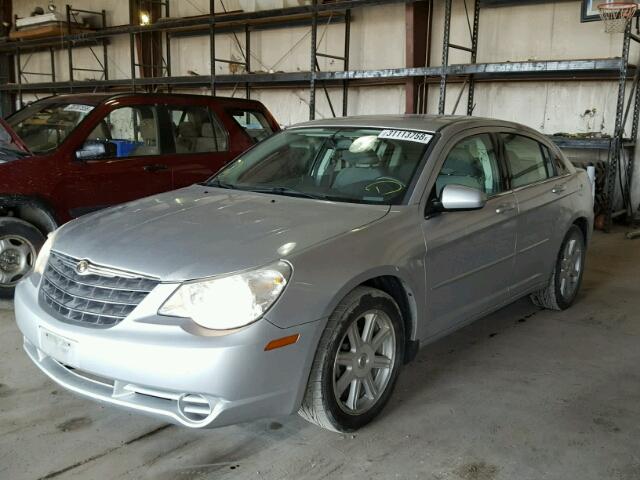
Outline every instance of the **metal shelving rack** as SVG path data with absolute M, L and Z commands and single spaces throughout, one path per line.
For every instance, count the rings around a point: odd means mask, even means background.
M 626 214 L 629 220 L 633 220 L 633 206 L 629 197 L 624 209 L 614 211 L 612 200 L 615 194 L 616 180 L 619 176 L 617 170 L 625 161 L 624 157 L 626 151 L 625 180 L 627 193 L 630 194 L 634 163 L 635 148 L 638 134 L 638 127 L 640 116 L 640 89 L 638 88 L 640 80 L 640 68 L 636 68 L 631 87 L 631 93 L 625 106 L 625 98 L 630 66 L 629 59 L 631 40 L 640 44 L 640 37 L 632 33 L 632 22 L 628 22 L 623 36 L 622 61 L 618 83 L 618 92 L 616 108 L 616 116 L 614 132 L 610 145 L 607 163 L 606 190 L 606 198 L 608 202 L 606 213 L 605 228 L 610 229 L 612 218 Z M 625 139 L 624 135 L 628 117 L 632 110 L 631 133 L 631 139 Z M 623 196 L 625 187 L 621 185 Z M 636 30 L 638 30 L 638 24 L 636 20 Z
M 639 69 L 629 63 L 630 44 L 632 40 L 640 44 L 640 37 L 632 33 L 632 22 L 628 23 L 623 37 L 622 54 L 620 59 L 530 62 L 517 62 L 505 64 L 477 64 L 478 29 L 482 0 L 474 0 L 472 19 L 466 1 L 464 0 L 465 12 L 470 35 L 470 47 L 450 43 L 452 11 L 452 0 L 445 0 L 444 28 L 442 62 L 440 77 L 439 113 L 444 115 L 448 81 L 452 74 L 465 79 L 454 107 L 454 113 L 466 87 L 468 87 L 467 115 L 472 115 L 475 106 L 474 93 L 476 78 L 483 75 L 502 74 L 511 79 L 536 73 L 537 79 L 542 80 L 544 73 L 552 74 L 549 79 L 558 79 L 556 74 L 580 71 L 617 73 L 618 91 L 615 126 L 613 136 L 609 138 L 577 139 L 566 137 L 549 136 L 560 148 L 608 150 L 604 196 L 605 231 L 610 229 L 613 218 L 626 215 L 631 219 L 633 215 L 633 209 L 629 199 L 625 197 L 625 189 L 630 192 L 634 161 L 634 157 L 640 113 Z M 623 209 L 615 210 L 614 200 L 620 165 L 626 160 L 624 187 L 620 181 L 625 205 Z M 471 57 L 469 64 L 449 66 L 449 52 L 452 48 L 469 52 Z M 625 125 L 632 109 L 631 139 L 625 138 Z M 631 71 L 635 71 L 628 101 L 625 106 L 625 98 L 627 85 Z
M 477 82 L 503 80 L 509 81 L 608 79 L 618 81 L 618 98 L 615 133 L 612 138 L 579 139 L 563 137 L 551 137 L 561 148 L 609 150 L 605 198 L 612 199 L 615 193 L 618 164 L 626 158 L 625 170 L 631 175 L 638 124 L 640 100 L 637 74 L 633 83 L 632 100 L 625 105 L 624 100 L 628 81 L 637 69 L 629 63 L 630 41 L 640 42 L 640 37 L 631 33 L 631 23 L 625 32 L 621 58 L 477 63 L 478 29 L 482 0 L 473 0 L 473 9 L 466 12 L 470 35 L 470 46 L 451 44 L 450 39 L 452 0 L 445 0 L 443 61 L 441 66 L 431 67 L 349 70 L 350 30 L 352 9 L 383 5 L 412 3 L 414 0 L 344 0 L 324 4 L 315 0 L 309 5 L 267 11 L 217 13 L 211 0 L 209 15 L 160 21 L 144 26 L 132 24 L 105 28 L 92 32 L 65 35 L 54 39 L 42 39 L 0 43 L 0 53 L 19 58 L 22 53 L 35 50 L 65 48 L 71 53 L 77 48 L 97 45 L 102 42 L 106 67 L 106 46 L 110 37 L 129 34 L 132 54 L 131 74 L 129 79 L 110 79 L 106 68 L 101 79 L 81 80 L 57 81 L 54 72 L 51 81 L 25 84 L 20 81 L 0 85 L 0 94 L 53 93 L 115 89 L 170 89 L 174 87 L 208 87 L 214 95 L 218 87 L 244 85 L 247 97 L 254 86 L 309 87 L 309 116 L 314 119 L 316 111 L 316 89 L 320 86 L 324 89 L 332 114 L 336 114 L 326 87 L 342 88 L 342 116 L 347 114 L 348 86 L 359 84 L 401 84 L 412 78 L 422 78 L 440 83 L 439 112 L 443 114 L 448 84 L 452 81 L 464 82 L 456 104 L 460 102 L 464 90 L 468 88 L 467 114 L 472 114 L 475 106 L 474 92 Z M 250 59 L 251 32 L 263 29 L 285 28 L 294 26 L 311 26 L 310 71 L 268 73 L 252 70 Z M 174 76 L 171 67 L 171 38 L 187 35 L 208 35 L 210 40 L 211 71 L 207 75 Z M 164 41 L 161 76 L 137 76 L 135 70 L 139 63 L 135 61 L 135 36 L 149 32 L 164 32 Z M 345 28 L 344 54 L 340 55 L 317 51 L 317 31 L 319 21 L 330 23 L 344 22 Z M 218 58 L 216 54 L 216 34 L 240 32 L 245 35 L 245 49 L 237 42 L 244 58 L 240 60 Z M 344 62 L 343 71 L 320 71 L 318 57 L 332 58 Z M 449 52 L 451 48 L 470 52 L 470 63 L 449 65 Z M 219 62 L 240 64 L 245 71 L 235 74 L 217 74 L 215 66 Z M 613 202 L 609 202 L 605 223 L 610 226 L 612 217 L 629 213 L 628 209 L 613 212 Z M 632 139 L 624 139 L 624 124 L 632 108 Z M 165 16 L 169 13 L 167 0 L 156 0 L 165 6 Z
M 149 26 L 127 25 L 108 27 L 93 32 L 66 35 L 50 39 L 39 39 L 0 43 L 0 54 L 13 55 L 30 50 L 54 48 L 79 48 L 120 35 L 135 35 L 147 32 L 164 32 L 166 36 L 163 52 L 164 75 L 157 77 L 141 77 L 135 74 L 136 64 L 132 65 L 131 78 L 40 82 L 27 84 L 9 83 L 0 86 L 0 93 L 32 92 L 37 93 L 60 93 L 72 90 L 87 91 L 115 88 L 169 88 L 173 86 L 192 87 L 211 87 L 243 84 L 248 85 L 309 86 L 311 91 L 318 85 L 344 87 L 353 82 L 403 83 L 407 78 L 422 77 L 440 80 L 446 90 L 446 84 L 451 78 L 470 77 L 469 87 L 480 81 L 519 80 L 617 78 L 624 64 L 631 70 L 627 59 L 602 59 L 477 63 L 431 67 L 349 70 L 349 30 L 352 9 L 381 5 L 412 3 L 412 0 L 343 0 L 339 2 L 322 4 L 316 1 L 309 5 L 269 11 L 218 13 L 212 9 L 210 15 L 157 22 Z M 345 47 L 343 56 L 319 52 L 312 41 L 310 71 L 268 73 L 252 71 L 234 74 L 217 74 L 213 68 L 209 75 L 175 76 L 171 70 L 171 37 L 191 35 L 207 35 L 215 37 L 218 33 L 242 32 L 307 25 L 317 32 L 318 23 L 325 20 L 329 23 L 345 22 Z M 344 71 L 318 71 L 317 57 L 326 57 L 344 60 Z M 211 49 L 213 59 L 212 64 L 229 61 L 215 56 L 215 39 Z M 477 35 L 478 9 L 474 9 L 474 29 Z M 473 43 L 469 49 L 475 52 L 478 43 Z
M 472 115 L 474 108 L 475 78 L 471 67 L 476 64 L 477 52 L 480 5 L 479 0 L 474 0 L 473 21 L 473 28 L 471 25 L 467 4 L 465 0 L 464 4 L 468 22 L 471 46 L 466 46 L 455 44 L 450 42 L 451 21 L 452 11 L 452 0 L 445 0 L 445 17 L 443 41 L 442 63 L 441 67 L 439 101 L 438 112 L 442 116 L 445 112 L 445 108 L 448 77 L 450 73 L 449 66 L 449 52 L 451 48 L 469 52 L 471 57 L 470 62 L 468 65 L 458 67 L 458 75 L 464 75 L 465 79 L 454 108 L 454 114 L 457 109 L 458 104 L 466 87 L 468 87 L 467 115 Z
M 12 43 L 13 53 L 15 57 L 17 93 L 20 105 L 23 105 L 22 93 L 26 90 L 31 91 L 26 75 L 49 76 L 52 84 L 56 82 L 55 50 L 67 49 L 68 63 L 68 70 L 70 81 L 69 91 L 73 92 L 73 81 L 75 72 L 99 72 L 105 81 L 109 80 L 107 50 L 108 38 L 90 39 L 80 39 L 76 41 L 58 42 L 56 36 L 55 40 L 48 39 L 46 44 L 17 41 Z M 79 14 L 90 15 L 99 19 L 101 29 L 106 29 L 106 10 L 96 11 L 77 9 L 66 4 L 67 35 L 71 36 L 72 24 Z M 25 70 L 32 54 L 43 49 L 49 50 L 50 66 L 49 72 L 35 72 Z M 73 62 L 73 51 L 77 48 L 88 48 L 100 67 L 99 69 L 78 67 Z M 102 61 L 94 50 L 94 46 L 100 46 L 102 50 Z M 22 57 L 25 53 L 29 55 L 23 64 Z M 14 22 L 18 19 L 16 15 Z
M 109 79 L 106 67 L 100 79 L 86 80 L 75 80 L 72 72 L 79 69 L 70 70 L 70 81 L 57 81 L 55 74 L 49 75 L 52 81 L 24 84 L 19 74 L 17 82 L 0 85 L 0 94 L 18 94 L 22 105 L 22 93 L 59 93 L 77 91 L 91 91 L 115 88 L 140 89 L 172 88 L 176 86 L 191 87 L 209 87 L 214 95 L 217 87 L 244 84 L 247 98 L 250 96 L 250 86 L 258 84 L 289 85 L 293 83 L 309 85 L 310 91 L 310 118 L 315 116 L 315 91 L 318 84 L 323 87 L 332 112 L 336 113 L 327 92 L 324 75 L 331 72 L 320 72 L 318 57 L 334 58 L 343 62 L 344 68 L 348 70 L 351 15 L 351 8 L 398 3 L 406 3 L 411 0 L 345 0 L 338 3 L 321 4 L 314 0 L 311 5 L 267 11 L 222 13 L 215 11 L 215 2 L 210 0 L 210 15 L 179 19 L 171 19 L 144 26 L 135 24 L 135 19 L 131 18 L 130 25 L 107 27 L 92 32 L 69 34 L 53 38 L 37 39 L 0 43 L 0 54 L 11 55 L 19 59 L 21 52 L 65 48 L 69 51 L 70 65 L 73 64 L 72 53 L 75 47 L 92 46 L 99 42 L 104 43 L 104 66 L 107 59 L 106 46 L 109 38 L 121 35 L 129 35 L 131 63 L 129 79 Z M 251 32 L 266 29 L 283 28 L 310 25 L 313 39 L 311 47 L 311 67 L 309 72 L 276 73 L 252 72 L 250 46 Z M 171 70 L 171 39 L 175 36 L 209 35 L 211 66 L 209 75 L 183 76 L 173 76 Z M 155 32 L 164 32 L 161 57 L 162 67 L 160 76 L 137 76 L 136 67 L 145 68 L 151 66 L 151 71 L 155 71 L 153 63 L 147 66 L 140 59 L 136 62 L 136 36 Z M 345 24 L 344 54 L 340 56 L 317 51 L 317 34 L 318 22 L 326 20 L 327 24 L 340 22 Z M 243 61 L 219 58 L 216 54 L 216 37 L 217 33 L 232 33 L 243 56 Z M 244 73 L 220 75 L 216 73 L 216 64 L 221 63 L 241 65 Z M 343 115 L 347 114 L 347 91 L 349 78 L 342 78 L 339 82 L 343 89 Z M 243 49 L 236 35 L 238 31 L 245 34 L 245 45 Z M 165 17 L 169 15 L 169 1 L 157 0 L 165 9 Z M 53 53 L 51 57 L 52 73 L 55 69 Z

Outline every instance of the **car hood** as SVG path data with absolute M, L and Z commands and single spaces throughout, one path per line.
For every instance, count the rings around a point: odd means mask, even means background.
M 166 281 L 178 281 L 205 277 L 257 267 L 291 256 L 315 244 L 375 221 L 385 216 L 389 210 L 388 206 L 342 203 L 198 186 L 193 186 L 129 203 L 83 217 L 69 223 L 58 232 L 53 246 L 53 250 L 98 264 L 156 277 Z

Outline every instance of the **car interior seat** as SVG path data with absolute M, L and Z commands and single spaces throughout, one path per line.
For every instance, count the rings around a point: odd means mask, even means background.
M 388 167 L 388 176 L 397 179 L 406 184 L 410 181 L 413 174 L 420 159 L 418 158 L 409 159 L 401 146 L 396 146 L 393 153 L 392 158 Z
M 516 187 L 529 184 L 546 177 L 546 173 L 544 163 L 538 162 L 536 158 L 527 158 L 507 146 L 506 148 L 506 152 L 509 159 L 512 172 L 512 177 L 513 187 Z
M 146 118 L 141 120 L 139 127 L 139 130 L 142 138 L 143 144 L 135 148 L 133 152 L 133 156 L 158 155 L 159 151 L 156 132 L 155 118 Z
M 183 121 L 178 127 L 178 133 L 176 139 L 176 153 L 190 153 L 196 151 L 196 143 L 199 136 L 199 132 L 194 123 L 189 121 Z
M 337 174 L 333 184 L 334 187 L 341 187 L 360 182 L 374 180 L 385 175 L 384 170 L 381 168 L 379 156 L 374 152 L 370 150 L 356 153 L 348 151 L 342 152 L 342 159 L 346 162 L 348 166 L 340 170 Z
M 203 123 L 201 129 L 200 136 L 196 138 L 195 143 L 195 152 L 213 152 L 218 151 L 218 147 L 215 136 L 212 124 L 210 123 Z
M 449 153 L 441 171 L 436 180 L 436 189 L 439 197 L 445 185 L 451 184 L 467 186 L 473 188 L 484 191 L 484 172 L 479 158 L 474 157 L 466 146 L 457 146 Z

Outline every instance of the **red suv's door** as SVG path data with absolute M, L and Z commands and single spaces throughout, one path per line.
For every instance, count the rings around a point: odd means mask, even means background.
M 63 199 L 69 210 L 69 214 L 73 217 L 112 205 L 171 190 L 173 185 L 171 171 L 163 155 L 166 148 L 163 132 L 169 128 L 163 118 L 162 109 L 153 104 L 142 104 L 113 104 L 106 115 L 98 118 L 91 126 L 92 130 L 85 139 L 84 144 L 74 151 L 74 156 L 64 168 L 57 187 L 56 197 Z
M 165 161 L 172 171 L 174 188 L 179 188 L 206 180 L 253 143 L 249 141 L 241 144 L 232 141 L 232 136 L 217 114 L 208 104 L 209 99 L 205 98 L 196 100 L 189 98 L 176 99 L 176 103 L 166 103 L 166 113 L 170 127 L 169 142 L 174 153 L 166 156 Z

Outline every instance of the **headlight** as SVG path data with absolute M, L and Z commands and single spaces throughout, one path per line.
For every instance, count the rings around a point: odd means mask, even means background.
M 223 330 L 241 327 L 257 320 L 273 305 L 285 288 L 291 274 L 291 268 L 288 263 L 281 261 L 256 270 L 238 274 L 187 283 L 183 283 L 162 306 L 157 313 L 164 315 L 191 318 L 198 324 L 208 329 Z
M 37 274 L 42 275 L 48 261 L 50 254 L 52 245 L 57 232 L 57 229 L 53 232 L 49 233 L 48 237 L 38 253 L 36 261 L 34 266 L 34 270 Z

